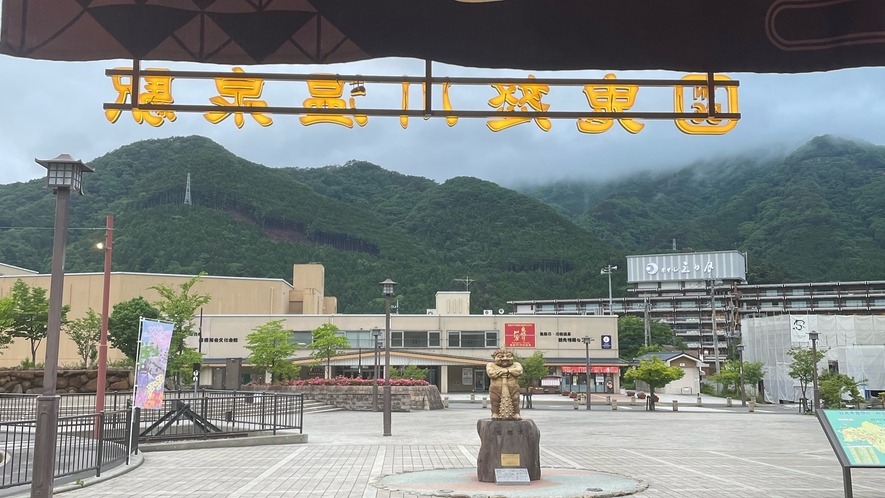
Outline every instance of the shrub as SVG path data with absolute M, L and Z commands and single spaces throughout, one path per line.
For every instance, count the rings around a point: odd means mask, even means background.
M 637 394 L 637 398 L 640 399 L 645 399 L 647 397 L 645 393 L 644 392 L 640 392 Z

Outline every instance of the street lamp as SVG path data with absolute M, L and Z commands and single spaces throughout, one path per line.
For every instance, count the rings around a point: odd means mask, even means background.
M 584 336 L 583 341 L 585 343 L 586 353 L 586 391 L 587 389 L 586 398 L 586 408 L 588 411 L 591 410 L 591 393 L 590 389 L 591 383 L 590 384 L 591 366 L 589 352 L 589 348 L 590 344 L 594 339 L 588 336 Z
M 374 338 L 374 354 L 373 387 L 373 411 L 378 412 L 378 388 L 379 366 L 379 355 L 381 330 L 377 328 L 372 329 L 372 334 Z
M 817 349 L 816 344 L 820 334 L 815 331 L 811 331 L 808 335 L 812 343 L 812 358 L 813 374 L 812 378 L 813 382 L 813 405 L 816 414 L 820 408 L 820 393 L 818 384 L 817 355 Z
M 64 265 L 69 213 L 68 205 L 72 189 L 82 195 L 82 174 L 94 171 L 65 153 L 53 159 L 45 160 L 34 159 L 36 162 L 47 169 L 47 187 L 55 192 L 57 199 L 53 237 L 53 250 L 44 370 L 43 394 L 37 397 L 36 429 L 31 492 L 31 498 L 50 498 L 53 493 L 53 484 L 55 464 L 59 405 L 60 397 L 56 394 L 58 361 L 64 282 Z
M 601 269 L 601 275 L 608 275 L 609 295 L 609 314 L 613 314 L 612 287 L 612 283 L 611 279 L 612 271 L 619 269 L 617 266 L 607 265 L 607 267 Z
M 104 250 L 104 272 L 101 331 L 98 352 L 98 373 L 96 387 L 96 405 L 95 412 L 99 413 L 104 410 L 106 385 L 107 354 L 108 348 L 108 323 L 109 315 L 110 283 L 112 259 L 113 235 L 113 216 L 107 216 L 106 221 L 106 225 L 105 242 L 97 244 L 98 249 Z
M 384 281 L 379 283 L 382 287 L 382 293 L 386 300 L 385 323 L 385 356 L 384 375 L 385 381 L 384 386 L 383 415 L 383 427 L 384 431 L 383 436 L 391 436 L 391 413 L 392 409 L 391 402 L 390 369 L 390 334 L 391 298 L 394 294 L 394 289 L 397 283 L 388 278 Z
M 746 406 L 745 386 L 744 379 L 744 366 L 743 357 L 744 345 L 740 344 L 736 346 L 739 354 L 740 370 L 740 386 L 741 402 L 742 406 Z

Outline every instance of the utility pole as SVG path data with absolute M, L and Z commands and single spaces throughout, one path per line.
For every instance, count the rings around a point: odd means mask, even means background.
M 461 282 L 465 283 L 466 288 L 465 290 L 469 291 L 469 286 L 471 282 L 475 282 L 475 279 L 470 279 L 468 274 L 467 278 L 462 279 L 458 278 L 459 279 L 452 279 L 455 281 Z
M 720 373 L 720 362 L 719 355 L 718 336 L 716 326 L 716 317 L 715 294 L 715 280 L 710 279 L 710 295 L 711 317 L 711 323 L 713 339 L 713 348 L 715 360 L 715 370 L 717 374 Z
M 191 188 L 190 173 L 188 173 L 187 176 L 186 190 L 185 195 L 184 204 L 187 205 L 192 205 L 191 192 Z
M 644 297 L 644 327 L 645 347 L 647 348 L 651 343 L 651 332 L 649 315 L 650 313 L 650 297 L 646 294 Z

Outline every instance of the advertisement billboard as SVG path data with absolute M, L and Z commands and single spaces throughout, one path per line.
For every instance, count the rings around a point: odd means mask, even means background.
M 504 329 L 505 335 L 505 342 L 504 344 L 506 348 L 535 348 L 535 323 L 505 323 Z
M 746 255 L 738 251 L 720 251 L 714 252 L 681 253 L 627 256 L 627 281 L 631 283 L 688 281 L 696 281 L 712 279 L 727 281 L 733 280 L 740 281 L 746 281 Z

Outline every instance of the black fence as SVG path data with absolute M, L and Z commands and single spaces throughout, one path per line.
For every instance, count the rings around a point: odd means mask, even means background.
M 120 463 L 127 458 L 129 448 L 128 439 L 130 416 L 130 410 L 119 410 L 85 415 L 59 416 L 58 423 L 55 470 L 54 474 L 56 478 L 93 475 L 100 476 L 103 469 L 109 468 Z M 3 449 L 0 455 L 0 489 L 29 484 L 32 478 L 36 424 L 36 419 L 0 422 L 0 438 L 3 438 Z
M 259 433 L 269 433 L 276 434 L 278 430 L 294 430 L 303 431 L 303 395 L 295 393 L 221 391 L 180 391 L 164 394 L 162 410 L 140 410 L 140 441 L 144 442 L 188 438 L 236 437 Z

